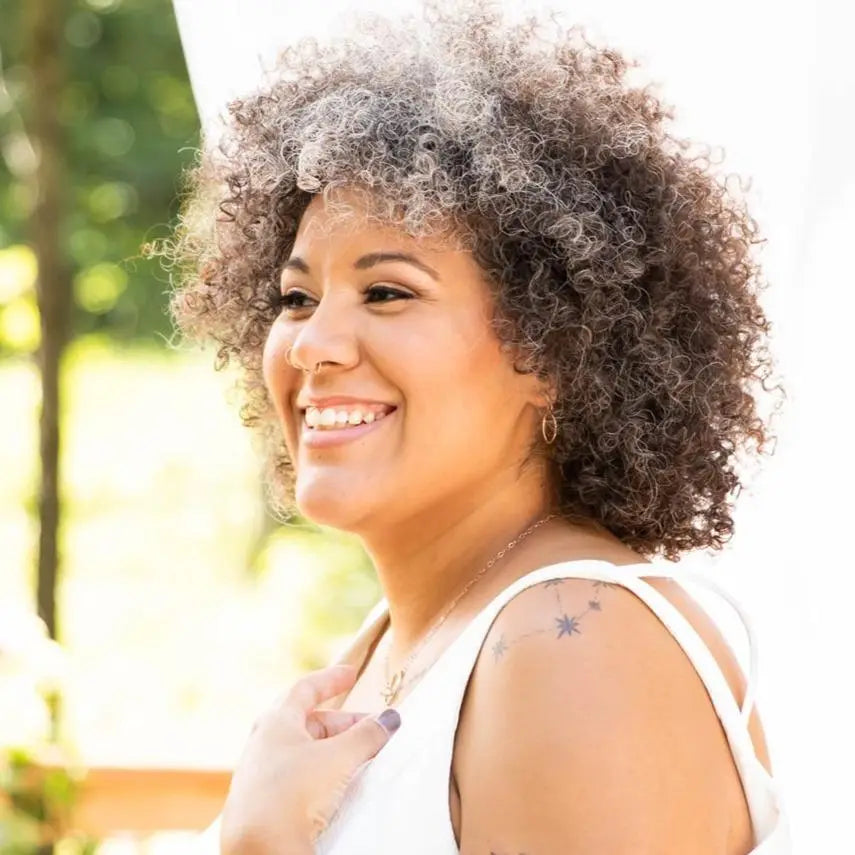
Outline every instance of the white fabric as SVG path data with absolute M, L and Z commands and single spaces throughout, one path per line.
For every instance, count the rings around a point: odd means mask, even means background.
M 756 690 L 758 658 L 750 620 L 736 600 L 713 580 L 698 572 L 655 563 L 618 566 L 599 560 L 581 560 L 542 567 L 513 582 L 485 607 L 440 657 L 425 676 L 398 705 L 403 725 L 377 756 L 360 768 L 347 790 L 343 804 L 315 847 L 318 855 L 459 855 L 450 818 L 448 785 L 456 726 L 466 686 L 489 629 L 501 609 L 520 591 L 553 578 L 585 578 L 619 583 L 641 598 L 679 642 L 701 676 L 728 739 L 744 787 L 755 834 L 754 855 L 789 855 L 792 850 L 786 811 L 776 783 L 755 755 L 747 724 Z M 737 611 L 748 633 L 751 659 L 747 689 L 742 709 L 738 707 L 728 684 L 711 652 L 691 625 L 673 605 L 641 577 L 645 576 L 668 577 L 677 581 L 699 583 L 725 597 Z M 359 664 L 387 615 L 386 600 L 382 599 L 370 612 L 349 648 L 337 660 Z
M 750 855 L 792 855 L 791 835 L 783 797 L 777 785 L 756 756 L 747 726 L 757 689 L 759 657 L 751 620 L 734 596 L 706 574 L 660 562 L 618 566 L 600 560 L 576 560 L 542 567 L 514 581 L 491 601 L 441 655 L 422 680 L 398 703 L 403 725 L 377 756 L 359 768 L 334 819 L 315 847 L 319 855 L 459 855 L 451 823 L 448 786 L 456 727 L 466 686 L 485 639 L 499 612 L 513 597 L 530 586 L 556 578 L 583 578 L 621 584 L 643 600 L 680 644 L 702 678 L 727 737 L 745 791 L 756 840 Z M 750 658 L 746 694 L 740 709 L 715 659 L 693 627 L 669 601 L 644 580 L 644 576 L 670 578 L 683 585 L 698 584 L 719 594 L 734 607 L 747 632 Z M 370 610 L 353 640 L 335 660 L 359 665 L 387 618 L 387 601 L 383 598 Z M 218 854 L 219 818 L 197 840 L 196 855 Z

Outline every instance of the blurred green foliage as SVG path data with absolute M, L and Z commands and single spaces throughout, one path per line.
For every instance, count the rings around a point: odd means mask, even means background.
M 73 342 L 66 352 L 62 377 L 63 456 L 61 490 L 65 510 L 59 534 L 64 560 L 59 597 L 65 645 L 77 669 L 64 700 L 68 727 L 85 756 L 132 764 L 157 760 L 198 765 L 234 763 L 256 714 L 304 670 L 326 665 L 381 593 L 369 561 L 355 537 L 317 530 L 298 518 L 283 527 L 266 516 L 258 462 L 236 414 L 223 405 L 223 391 L 210 354 L 178 353 L 163 344 L 173 334 L 167 311 L 169 282 L 160 262 L 142 257 L 144 243 L 168 237 L 178 209 L 181 173 L 196 157 L 200 132 L 170 0 L 68 0 L 64 29 L 67 78 L 59 113 L 65 133 L 65 204 L 61 238 L 73 285 Z M 25 131 L 28 106 L 35 97 L 24 53 L 26 0 L 0 0 L 0 443 L 0 542 L 4 546 L 0 601 L 30 603 L 36 543 L 39 384 L 33 354 L 39 337 L 35 257 L 28 243 L 36 156 Z M 0 795 L 16 788 L 15 777 L 0 778 Z
M 79 795 L 80 785 L 85 776 L 72 759 L 55 750 L 50 757 L 51 766 L 45 769 L 38 753 L 24 747 L 4 749 L 0 754 L 0 790 L 4 795 L 4 803 L 0 808 L 0 855 L 37 855 L 49 851 L 66 855 L 95 855 L 100 841 L 89 835 L 74 833 L 68 829 L 70 815 Z
M 318 528 L 297 518 L 281 526 L 266 517 L 260 467 L 248 432 L 227 403 L 233 377 L 212 370 L 212 351 L 177 352 L 139 343 L 119 345 L 105 336 L 82 336 L 69 347 L 63 379 L 64 459 L 63 582 L 58 593 L 63 647 L 73 668 L 63 695 L 64 730 L 88 764 L 209 766 L 228 768 L 237 760 L 256 715 L 304 671 L 327 665 L 382 593 L 370 562 L 355 536 Z M 40 397 L 36 367 L 30 358 L 0 360 L 0 545 L 0 744 L 19 718 L 16 732 L 37 714 L 4 700 L 2 662 L 4 604 L 30 605 L 36 544 L 33 488 L 39 436 L 21 427 L 35 423 Z
M 166 311 L 168 280 L 158 261 L 143 258 L 140 251 L 144 242 L 169 235 L 169 221 L 177 214 L 180 173 L 194 159 L 199 140 L 198 121 L 170 0 L 70 0 L 64 29 L 67 77 L 59 113 L 65 133 L 67 181 L 63 227 L 64 254 L 72 270 L 74 293 L 73 334 L 97 332 L 122 340 L 172 335 Z M 0 85 L 0 354 L 32 351 L 39 341 L 34 289 L 35 266 L 27 244 L 28 220 L 33 206 L 31 174 L 36 157 L 24 129 L 28 104 L 34 96 L 24 54 L 25 0 L 0 0 L 0 50 L 2 54 L 2 81 Z
M 57 722 L 57 711 L 63 704 L 70 664 L 64 650 L 48 636 L 46 623 L 33 614 L 10 606 L 5 597 L 0 602 L 0 855 L 42 855 L 51 851 L 57 855 L 88 855 L 96 850 L 98 841 L 86 834 L 76 834 L 73 812 L 86 774 L 73 743 Z

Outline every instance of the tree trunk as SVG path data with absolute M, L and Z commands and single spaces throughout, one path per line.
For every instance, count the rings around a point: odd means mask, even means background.
M 62 0 L 29 0 L 25 5 L 26 35 L 32 84 L 26 107 L 29 135 L 38 159 L 33 175 L 35 200 L 31 222 L 31 238 L 38 264 L 37 294 L 40 313 L 41 341 L 38 356 L 42 393 L 40 420 L 40 448 L 39 529 L 37 595 L 38 614 L 45 620 L 51 637 L 58 638 L 56 595 L 59 561 L 58 537 L 61 514 L 59 482 L 61 364 L 64 350 L 69 336 L 70 294 L 70 273 L 62 253 L 63 192 L 65 180 L 63 172 L 63 135 L 58 116 L 59 101 L 63 84 L 63 32 L 67 8 Z

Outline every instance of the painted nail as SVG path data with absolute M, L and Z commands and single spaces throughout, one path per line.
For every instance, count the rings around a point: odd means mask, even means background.
M 391 735 L 400 727 L 401 721 L 399 713 L 393 708 L 387 708 L 377 716 L 376 721 Z

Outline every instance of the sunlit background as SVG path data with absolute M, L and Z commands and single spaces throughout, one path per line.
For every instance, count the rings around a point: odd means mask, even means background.
M 62 809 L 76 786 L 58 774 L 64 768 L 135 769 L 136 778 L 104 778 L 110 797 L 154 805 L 158 788 L 167 788 L 200 827 L 258 712 L 302 671 L 326 664 L 380 594 L 369 563 L 354 540 L 318 531 L 298 519 L 285 526 L 267 513 L 256 454 L 231 402 L 232 376 L 212 371 L 213 356 L 178 346 L 167 319 L 168 274 L 141 255 L 142 244 L 166 236 L 177 209 L 181 174 L 200 144 L 200 113 L 210 143 L 226 99 L 253 88 L 286 40 L 327 32 L 348 8 L 410 9 L 415 2 L 293 4 L 268 0 L 174 0 L 8 0 L 0 0 L 0 736 L 0 747 L 61 746 L 48 796 Z M 676 109 L 676 132 L 721 149 L 723 172 L 749 177 L 748 201 L 768 243 L 759 251 L 770 286 L 762 299 L 774 325 L 773 349 L 790 398 L 774 426 L 780 441 L 738 499 L 736 536 L 721 556 L 687 556 L 682 563 L 716 572 L 752 614 L 760 644 L 761 678 L 758 695 L 776 774 L 786 797 L 797 852 L 845 850 L 855 707 L 846 694 L 855 646 L 847 637 L 855 565 L 842 538 L 852 512 L 848 353 L 855 281 L 846 254 L 855 220 L 855 184 L 847 160 L 852 135 L 855 74 L 846 59 L 847 12 L 829 2 L 804 4 L 797 13 L 770 2 L 719 2 L 712 8 L 677 2 L 613 0 L 554 1 L 569 23 L 585 23 L 593 40 L 609 43 L 641 61 L 637 79 L 654 81 Z M 29 45 L 41 13 L 60 16 L 59 166 L 61 176 L 60 277 L 70 295 L 69 341 L 61 373 L 61 498 L 56 624 L 61 646 L 49 642 L 36 620 L 39 494 L 40 327 L 34 230 L 39 151 L 33 105 L 41 93 Z M 62 852 L 180 852 L 188 836 L 147 831 L 99 834 L 100 843 L 70 836 L 56 849 Z M 6 768 L 0 786 L 18 807 L 0 814 L 0 842 L 20 840 L 19 852 L 39 852 L 38 826 L 18 792 L 19 774 Z M 717 616 L 744 663 L 745 639 L 729 609 L 698 591 L 697 596 Z M 45 695 L 61 690 L 61 732 L 54 731 Z M 512 14 L 531 7 L 505 0 Z M 174 816 L 158 828 L 181 828 Z

